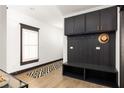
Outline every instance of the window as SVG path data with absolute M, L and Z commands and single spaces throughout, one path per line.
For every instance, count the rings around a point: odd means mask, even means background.
M 39 48 L 39 28 L 34 27 L 23 24 L 19 24 L 21 25 L 21 65 L 28 64 L 29 63 L 38 62 L 39 60 L 39 52 L 38 54 Z

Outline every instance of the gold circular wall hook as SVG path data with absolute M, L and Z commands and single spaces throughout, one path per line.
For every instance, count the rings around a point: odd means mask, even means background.
M 108 34 L 107 33 L 103 33 L 99 35 L 98 40 L 100 43 L 105 44 L 109 42 L 109 38 L 110 39 Z

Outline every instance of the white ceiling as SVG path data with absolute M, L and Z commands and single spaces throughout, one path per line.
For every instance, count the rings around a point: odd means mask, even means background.
M 55 5 L 53 6 L 8 6 L 9 9 L 11 9 L 15 10 L 19 12 L 21 12 L 37 19 L 38 20 L 42 21 L 46 23 L 50 24 L 59 28 L 63 28 L 64 17 L 68 15 L 70 15 L 81 11 L 85 11 L 85 10 L 93 8 L 98 7 L 98 5 L 59 5 L 55 6 Z
M 61 11 L 61 12 L 63 16 L 67 16 L 77 12 L 84 11 L 88 9 L 95 8 L 93 7 L 98 7 L 100 5 L 60 5 L 56 7 Z

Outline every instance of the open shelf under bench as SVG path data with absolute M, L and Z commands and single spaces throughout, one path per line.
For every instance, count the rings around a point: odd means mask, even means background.
M 118 74 L 116 70 L 112 68 L 107 68 L 107 67 L 103 69 L 103 67 L 93 66 L 89 65 L 79 66 L 75 66 L 72 64 L 63 64 L 63 75 L 65 75 L 75 78 L 82 80 L 83 80 L 99 84 L 111 87 L 118 87 L 118 83 L 117 85 L 118 79 Z

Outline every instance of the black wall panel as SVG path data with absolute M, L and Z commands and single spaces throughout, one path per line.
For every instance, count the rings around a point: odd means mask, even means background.
M 87 45 L 86 44 L 87 40 L 86 42 L 87 38 L 86 40 L 85 36 L 80 36 L 74 37 L 76 36 L 70 36 L 72 37 L 68 37 L 68 61 L 69 59 L 68 63 L 72 63 L 77 65 L 81 65 L 81 63 L 86 63 L 87 62 L 86 58 L 87 60 L 86 54 L 87 56 Z M 70 48 L 73 47 L 73 49 Z
M 98 40 L 98 38 L 100 34 L 94 34 L 79 36 L 74 36 L 68 37 L 68 63 L 73 63 L 73 64 L 81 66 L 81 65 L 88 64 L 100 66 L 111 67 L 113 67 L 114 69 L 115 65 L 115 33 L 108 33 L 110 38 L 109 42 L 105 44 L 101 44 Z M 101 50 L 97 50 L 96 47 L 99 47 L 100 49 Z M 73 47 L 73 49 L 69 49 L 72 47 Z

